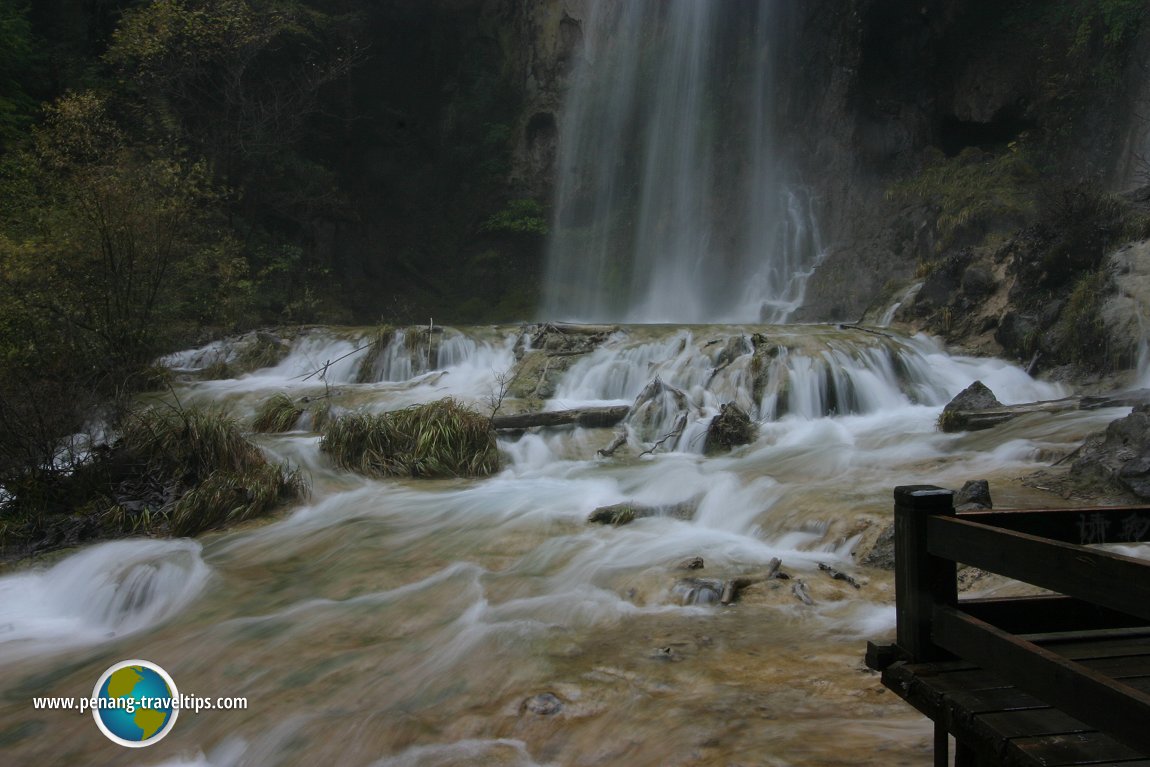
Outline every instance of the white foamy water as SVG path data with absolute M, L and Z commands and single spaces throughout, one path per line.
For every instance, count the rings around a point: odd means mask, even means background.
M 177 614 L 201 593 L 208 579 L 211 569 L 202 561 L 200 544 L 189 540 L 151 541 L 130 539 L 91 546 L 49 568 L 0 577 L 0 663 L 72 647 L 99 644 L 151 628 Z
M 709 763 L 735 763 L 751 752 L 777 764 L 858 764 L 925 763 L 930 725 L 858 671 L 864 639 L 888 640 L 894 625 L 891 575 L 855 566 L 852 549 L 889 519 L 893 485 L 989 479 L 998 505 L 1034 504 L 1016 479 L 1105 424 L 1114 412 L 1074 412 L 1012 422 L 985 432 L 943 435 L 934 426 L 943 403 L 974 380 L 982 380 L 1005 402 L 1048 399 L 1067 393 L 1001 361 L 950 356 L 933 340 L 829 327 L 700 327 L 622 327 L 594 352 L 574 356 L 545 409 L 639 402 L 635 413 L 616 429 L 559 428 L 500 436 L 503 470 L 483 480 L 371 480 L 335 470 L 312 433 L 258 436 L 268 455 L 300 467 L 312 480 L 314 496 L 272 522 L 185 541 L 126 540 L 85 549 L 48 568 L 0 577 L 0 667 L 37 695 L 85 694 L 111 661 L 134 656 L 154 659 L 190 693 L 249 696 L 248 711 L 182 718 L 151 764 L 227 767 L 250 764 L 459 765 L 666 764 L 693 752 Z M 502 375 L 514 368 L 521 329 L 442 329 L 430 357 L 409 328 L 369 358 L 369 330 L 312 330 L 296 337 L 282 362 L 234 379 L 186 381 L 176 387 L 180 401 L 221 407 L 243 420 L 271 394 L 330 395 L 334 411 L 392 409 L 451 395 L 485 411 Z M 708 421 L 729 401 L 745 409 L 759 429 L 754 443 L 708 457 L 701 452 Z M 683 603 L 714 584 L 763 572 L 776 557 L 792 580 L 750 585 L 733 606 Z M 60 761 L 91 733 L 50 740 L 17 737 L 8 750 L 21 763 Z M 624 503 L 655 512 L 618 528 L 586 523 L 597 507 Z M 23 708 L 0 714 L 0 732 L 53 725 L 49 713 Z M 622 429 L 628 441 L 612 459 L 598 455 Z M 821 564 L 856 576 L 859 589 L 829 578 Z M 328 361 L 326 383 L 300 380 Z M 169 358 L 189 371 L 200 351 Z M 706 562 L 702 570 L 677 569 L 692 556 Z M 723 728 L 751 716 L 755 726 Z M 813 606 L 795 596 L 800 581 Z M 116 752 L 109 763 L 135 763 Z M 677 435 L 655 444 L 681 422 Z

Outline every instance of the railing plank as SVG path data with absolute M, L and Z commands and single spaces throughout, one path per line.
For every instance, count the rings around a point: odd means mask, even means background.
M 1111 507 L 1023 510 L 993 510 L 958 512 L 958 518 L 1056 540 L 1083 545 L 1114 543 L 1130 543 L 1150 541 L 1150 507 L 1144 506 Z
M 1075 718 L 1111 735 L 1144 754 L 1150 754 L 1150 695 L 1027 641 L 1021 639 L 948 606 L 940 606 L 934 610 L 934 643 L 1001 675 L 1021 689 L 1060 709 Z
M 961 599 L 958 604 L 963 611 L 1011 633 L 1059 632 L 1148 626 L 1146 620 L 1065 595 L 1056 594 L 1024 597 Z
M 1093 549 L 1008 530 L 997 529 L 965 519 L 932 515 L 926 518 L 928 551 L 933 556 L 970 565 L 1142 618 L 1150 620 L 1150 562 L 1110 552 Z

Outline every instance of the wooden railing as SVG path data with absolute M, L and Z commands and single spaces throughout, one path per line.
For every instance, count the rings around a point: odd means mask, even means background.
M 1143 634 L 1150 642 L 1150 562 L 1095 548 L 1096 544 L 1150 541 L 1150 506 L 955 513 L 952 492 L 933 486 L 903 486 L 895 489 L 897 648 L 905 661 L 928 662 L 957 656 L 993 672 L 1006 681 L 1142 752 L 1150 754 L 1150 694 L 1087 668 L 1038 644 L 1072 631 L 1087 639 L 1139 627 L 1149 627 Z M 1024 598 L 958 600 L 955 563 L 963 563 L 1058 593 Z

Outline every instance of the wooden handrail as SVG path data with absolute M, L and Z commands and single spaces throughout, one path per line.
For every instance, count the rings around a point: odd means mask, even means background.
M 959 657 L 994 673 L 1004 681 L 1142 752 L 1150 755 L 1150 692 L 1141 684 L 1133 686 L 1058 654 L 1068 637 L 1093 640 L 1150 642 L 1150 562 L 1098 548 L 1094 544 L 1150 541 L 1150 506 L 955 513 L 952 492 L 930 485 L 895 487 L 895 529 L 897 645 L 893 647 L 868 646 L 868 666 L 886 669 L 898 659 L 921 663 Z M 1059 593 L 1016 598 L 959 600 L 957 596 L 957 566 L 959 562 Z M 946 764 L 946 728 L 936 716 L 936 764 Z
M 986 525 L 963 518 L 932 516 L 927 521 L 927 550 L 933 555 L 949 561 L 963 563 L 1109 608 L 1150 620 L 1150 562 L 1119 554 Z
M 994 510 L 958 512 L 959 518 L 992 526 L 1082 545 L 1113 543 L 1130 543 L 1150 541 L 1150 508 L 1143 506 L 1116 506 L 1087 508 Z

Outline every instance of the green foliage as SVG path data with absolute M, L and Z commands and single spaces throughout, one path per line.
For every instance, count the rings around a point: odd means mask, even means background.
M 0 0 L 0 152 L 18 141 L 31 121 L 36 105 L 35 101 L 29 96 L 23 83 L 34 66 L 36 51 L 30 24 L 27 17 L 27 3 L 16 0 Z
M 1096 369 L 1105 369 L 1109 362 L 1107 336 L 1101 312 L 1102 306 L 1110 290 L 1110 280 L 1105 271 L 1099 270 L 1084 274 L 1076 282 L 1058 319 L 1057 330 L 1063 341 L 1059 346 L 1071 362 L 1088 365 Z
M 166 515 L 172 534 L 191 535 L 228 523 L 234 523 L 265 514 L 280 504 L 304 495 L 307 488 L 298 474 L 270 464 L 257 447 L 245 439 L 234 421 L 220 414 L 199 410 L 153 408 L 136 414 L 125 423 L 117 448 L 125 455 L 146 465 L 148 473 L 187 488 L 170 508 L 159 510 Z
M 1036 177 L 1035 171 L 1017 145 L 1012 145 L 1009 150 L 995 157 L 976 148 L 966 148 L 956 157 L 948 158 L 937 152 L 930 157 L 919 175 L 898 182 L 887 191 L 888 199 L 926 203 L 937 211 L 938 251 L 948 248 L 963 234 L 973 230 L 983 235 L 988 228 L 1024 219 L 1033 213 L 1035 206 L 1032 187 Z
M 1122 49 L 1134 39 L 1145 17 L 1147 9 L 1145 0 L 1091 0 L 1091 2 L 1079 3 L 1074 7 L 1072 20 L 1075 25 L 1074 40 L 1071 51 L 1075 53 L 1087 51 L 1092 40 L 1100 39 L 1104 49 L 1111 50 Z
M 1092 272 L 1100 267 L 1107 251 L 1135 231 L 1140 217 L 1127 202 L 1117 196 L 1089 184 L 1046 190 L 1041 201 L 1040 229 L 1044 235 L 1044 245 L 1039 262 L 1042 269 L 1042 275 L 1025 275 L 1035 282 L 1045 285 L 1066 285 L 1085 272 Z
M 292 430 L 304 411 L 287 395 L 281 392 L 275 394 L 263 403 L 258 410 L 252 424 L 252 429 L 257 432 L 272 433 L 280 433 Z
M 219 291 L 207 272 L 212 251 L 207 243 L 222 239 L 210 217 L 218 198 L 201 164 L 148 156 L 129 148 L 98 93 L 68 94 L 47 109 L 45 123 L 35 131 L 35 150 L 22 156 L 3 181 L 8 197 L 0 220 L 0 313 L 37 330 L 36 335 L 57 335 L 55 342 L 37 351 L 65 353 L 111 381 L 147 363 L 170 342 L 168 335 L 182 322 L 200 319 L 186 314 L 181 296 L 196 295 L 208 300 Z
M 529 198 L 512 199 L 503 209 L 486 219 L 480 227 L 480 231 L 496 233 L 507 233 L 528 234 L 546 236 L 549 230 L 543 206 L 536 200 Z
M 426 478 L 447 477 L 469 477 L 490 475 L 499 469 L 499 458 L 495 439 L 489 420 L 475 411 L 448 398 L 431 403 L 379 414 L 353 413 L 329 421 L 323 428 L 321 447 L 340 467 L 374 477 L 405 476 Z

